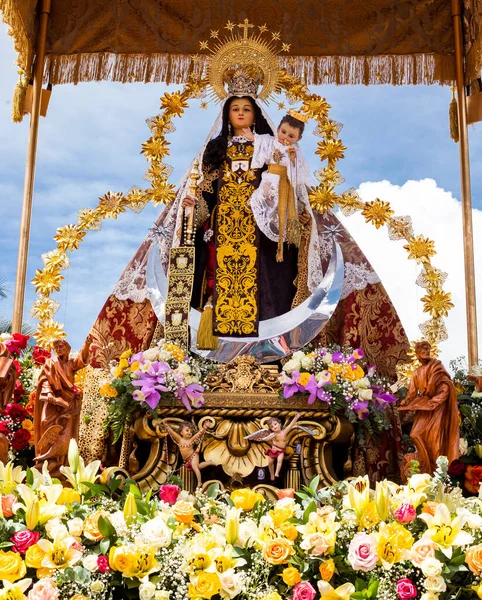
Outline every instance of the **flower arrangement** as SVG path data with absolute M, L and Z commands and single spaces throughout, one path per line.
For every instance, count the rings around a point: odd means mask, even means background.
M 158 494 L 144 496 L 129 480 L 121 491 L 118 480 L 98 479 L 99 461 L 85 467 L 74 443 L 70 443 L 68 467 L 61 467 L 70 488 L 50 478 L 48 472 L 0 464 L 0 488 L 3 517 L 0 528 L 0 599 L 18 600 L 98 600 L 133 598 L 144 600 L 281 600 L 288 597 L 294 600 L 359 600 L 371 598 L 441 600 L 452 598 L 476 598 L 482 596 L 482 498 L 463 498 L 460 489 L 446 486 L 447 461 L 441 457 L 436 475 L 415 474 L 404 487 L 384 480 L 371 491 L 367 477 L 318 490 L 317 478 L 295 495 L 293 490 L 280 490 L 280 499 L 274 503 L 251 489 L 238 489 L 228 495 L 215 484 L 193 496 L 174 485 L 162 485 Z
M 105 424 L 113 433 L 116 441 L 122 433 L 125 423 L 130 421 L 139 410 L 146 410 L 155 413 L 158 407 L 167 402 L 172 403 L 178 400 L 190 411 L 203 405 L 204 382 L 209 367 L 200 360 L 185 355 L 181 348 L 174 344 L 162 341 L 156 346 L 135 354 L 129 349 L 121 355 L 119 362 L 112 365 L 111 369 L 112 379 L 104 382 L 99 393 L 110 401 L 108 407 L 109 413 Z
M 290 360 L 285 363 L 279 380 L 282 386 L 282 397 L 286 399 L 300 395 L 306 396 L 309 406 L 318 401 L 325 404 L 333 412 L 342 411 L 351 423 L 367 421 L 372 431 L 379 432 L 390 427 L 385 410 L 388 405 L 398 400 L 389 393 L 389 380 L 377 375 L 375 366 L 365 364 L 363 351 L 359 349 L 332 347 L 322 347 L 309 352 L 298 351 L 293 354 Z
M 17 379 L 12 399 L 0 413 L 0 433 L 6 436 L 10 444 L 9 454 L 11 459 L 26 465 L 28 464 L 33 455 L 33 422 L 35 387 L 40 367 L 50 355 L 50 352 L 38 346 L 33 347 L 28 345 L 29 336 L 16 333 L 12 334 L 4 333 L 0 337 L 14 361 L 18 379 Z
M 462 487 L 465 494 L 478 494 L 482 480 L 482 408 L 480 404 L 482 393 L 477 391 L 475 384 L 475 379 L 482 376 L 482 365 L 473 365 L 469 370 L 463 357 L 450 362 L 450 367 L 454 374 L 454 383 L 456 387 L 459 408 L 460 422 L 460 458 L 449 465 L 449 474 L 454 482 Z

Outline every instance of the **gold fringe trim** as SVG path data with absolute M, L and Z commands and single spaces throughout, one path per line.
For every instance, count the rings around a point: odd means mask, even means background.
M 22 17 L 17 7 L 15 0 L 0 0 L 0 10 L 3 22 L 8 26 L 8 35 L 13 38 L 14 48 L 18 55 L 16 63 L 25 73 L 29 73 L 30 67 L 30 62 L 32 55 L 32 49 L 31 44 L 28 38 Z
M 466 80 L 465 82 L 467 86 L 476 78 L 480 77 L 480 73 L 482 69 L 482 33 L 480 33 L 478 38 L 474 42 L 467 56 L 466 65 Z
M 455 77 L 454 57 L 450 55 L 418 54 L 407 55 L 309 57 L 311 56 L 278 57 L 280 67 L 302 78 L 307 85 L 326 84 L 349 85 L 358 84 L 391 84 L 395 85 L 418 84 L 450 84 Z M 47 55 L 45 73 L 50 75 L 51 84 L 79 83 L 85 81 L 97 81 L 106 80 L 124 82 L 148 82 L 185 83 L 194 70 L 202 70 L 206 65 L 208 57 L 202 57 L 195 64 L 189 55 L 154 54 L 150 55 L 134 54 L 87 53 L 68 55 Z
M 452 140 L 457 143 L 459 140 L 458 114 L 457 112 L 458 108 L 457 101 L 455 97 L 453 97 L 450 103 L 449 108 L 449 122 L 450 136 Z

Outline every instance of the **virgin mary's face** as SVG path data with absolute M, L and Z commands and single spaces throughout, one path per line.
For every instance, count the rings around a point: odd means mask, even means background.
M 234 129 L 235 133 L 241 133 L 242 129 L 251 127 L 254 122 L 254 110 L 250 100 L 243 98 L 236 98 L 230 103 L 229 114 L 229 121 Z

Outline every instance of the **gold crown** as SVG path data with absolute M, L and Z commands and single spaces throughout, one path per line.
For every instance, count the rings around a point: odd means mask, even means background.
M 299 112 L 294 109 L 290 109 L 288 112 L 289 115 L 298 120 L 304 123 L 305 123 L 309 120 L 309 116 Z
M 254 68 L 249 67 L 242 67 L 226 72 L 225 80 L 227 81 L 228 96 L 251 96 L 255 98 L 257 97 L 259 85 L 262 83 L 262 74 Z

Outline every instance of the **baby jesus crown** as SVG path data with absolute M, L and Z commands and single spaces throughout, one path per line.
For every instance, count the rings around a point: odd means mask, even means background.
M 288 112 L 289 115 L 294 118 L 304 123 L 305 123 L 309 120 L 309 116 L 299 112 L 294 109 L 290 109 Z

